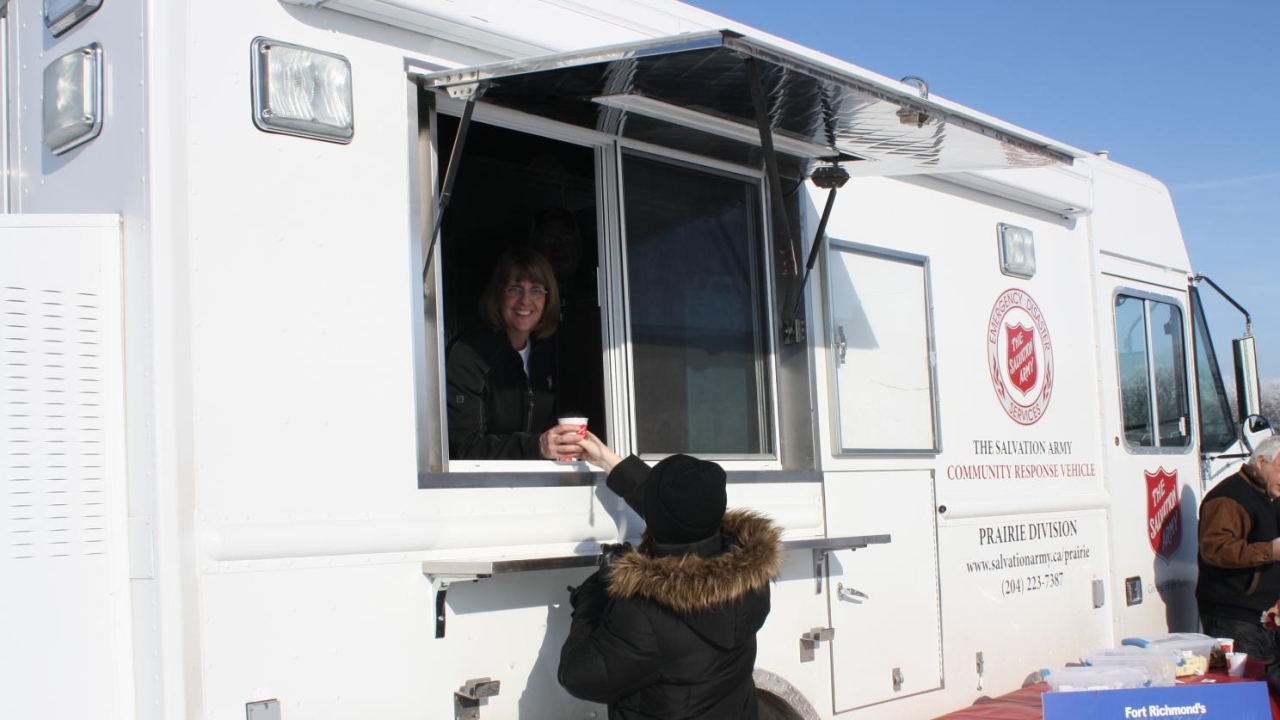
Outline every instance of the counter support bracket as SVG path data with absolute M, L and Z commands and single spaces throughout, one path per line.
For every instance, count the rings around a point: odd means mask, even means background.
M 447 609 L 446 602 L 448 590 L 455 583 L 466 581 L 472 582 L 498 575 L 522 572 L 596 567 L 599 563 L 599 554 L 544 557 L 504 557 L 489 559 L 430 560 L 422 562 L 422 572 L 431 583 L 434 591 L 434 610 L 435 638 L 445 638 Z M 782 542 L 784 552 L 811 550 L 818 594 L 822 592 L 823 578 L 826 573 L 829 553 L 838 550 L 854 550 L 891 542 L 891 535 L 877 535 L 791 540 Z
M 475 582 L 480 579 L 489 577 L 489 574 L 433 574 L 428 576 L 431 582 L 434 593 L 435 619 L 435 638 L 439 639 L 445 637 L 447 611 L 446 606 L 447 592 L 453 584 L 459 582 Z
M 873 545 L 890 544 L 892 535 L 884 534 L 882 535 L 854 536 L 791 541 L 784 543 L 784 550 L 811 550 L 812 562 L 815 584 L 815 594 L 822 594 L 824 586 L 824 582 L 829 575 L 829 556 L 831 552 L 842 550 L 854 550 L 863 549 Z

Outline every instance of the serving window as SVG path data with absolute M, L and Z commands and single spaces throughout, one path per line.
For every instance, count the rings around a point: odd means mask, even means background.
M 551 420 L 534 418 L 518 431 L 538 436 L 561 415 L 587 416 L 590 429 L 620 454 L 635 453 L 650 460 L 682 451 L 762 470 L 777 462 L 777 434 L 764 185 L 760 172 L 669 152 L 659 153 L 605 136 L 513 127 L 479 118 L 471 122 L 435 253 L 425 275 L 424 338 L 420 384 L 441 389 L 419 393 L 420 485 L 471 484 L 468 480 L 448 480 L 459 473 L 494 472 L 523 483 L 572 482 L 565 474 L 592 470 L 586 463 L 553 462 L 536 457 L 471 455 L 454 437 L 452 405 L 472 398 L 450 397 L 460 385 L 451 377 L 454 353 L 486 334 L 501 336 L 483 310 L 496 260 L 508 251 L 535 250 L 553 268 L 560 310 L 554 333 L 530 342 L 534 355 L 549 347 L 555 364 L 544 379 L 533 359 L 525 359 L 530 403 L 552 402 Z M 443 112 L 435 114 L 435 178 L 443 178 L 460 120 Z M 492 374 L 469 386 L 487 393 Z M 512 404 L 508 411 L 522 414 L 528 408 Z

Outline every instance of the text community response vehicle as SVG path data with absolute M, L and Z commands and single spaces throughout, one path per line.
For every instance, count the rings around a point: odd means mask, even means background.
M 567 590 L 588 574 L 601 544 L 638 536 L 642 525 L 583 463 L 450 459 L 443 364 L 451 340 L 477 322 L 476 301 L 496 256 L 544 232 L 562 289 L 557 396 L 618 450 L 651 460 L 680 451 L 719 461 L 728 470 L 730 505 L 758 509 L 785 527 L 788 553 L 760 639 L 757 682 L 777 718 L 927 718 L 1020 686 L 1027 674 L 1133 635 L 1194 629 L 1196 502 L 1242 452 L 1172 205 L 1163 185 L 1140 173 L 846 63 L 669 0 L 450 2 L 443 0 L 10 0 L 4 22 L 4 204 L 0 225 L 1 594 L 0 716 L 18 718 L 404 719 L 597 718 L 603 708 L 571 699 L 556 683 L 555 667 L 568 624 Z M 1257 392 L 1248 332 L 1237 352 L 1247 413 Z

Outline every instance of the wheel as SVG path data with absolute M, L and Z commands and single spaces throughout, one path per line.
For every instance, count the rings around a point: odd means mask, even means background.
M 803 717 L 799 714 L 784 700 L 771 692 L 757 688 L 757 693 L 759 701 L 759 720 L 803 720 Z

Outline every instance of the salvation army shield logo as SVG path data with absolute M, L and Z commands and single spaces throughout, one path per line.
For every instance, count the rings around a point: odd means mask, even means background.
M 1054 376 L 1053 348 L 1048 325 L 1040 308 L 1027 292 L 1011 287 L 997 298 L 988 321 L 987 334 L 988 366 L 996 396 L 1006 413 L 1017 423 L 1028 426 L 1038 422 L 1047 410 L 1052 395 Z
M 1037 379 L 1037 357 L 1034 340 L 1035 330 L 1019 324 L 1005 326 L 1010 381 L 1021 393 L 1026 394 L 1034 387 Z
M 1162 467 L 1155 472 L 1143 472 L 1146 480 L 1148 521 L 1147 529 L 1151 545 L 1156 555 L 1166 561 L 1170 561 L 1179 548 L 1182 534 L 1182 526 L 1180 508 L 1180 498 L 1176 471 L 1168 472 Z

